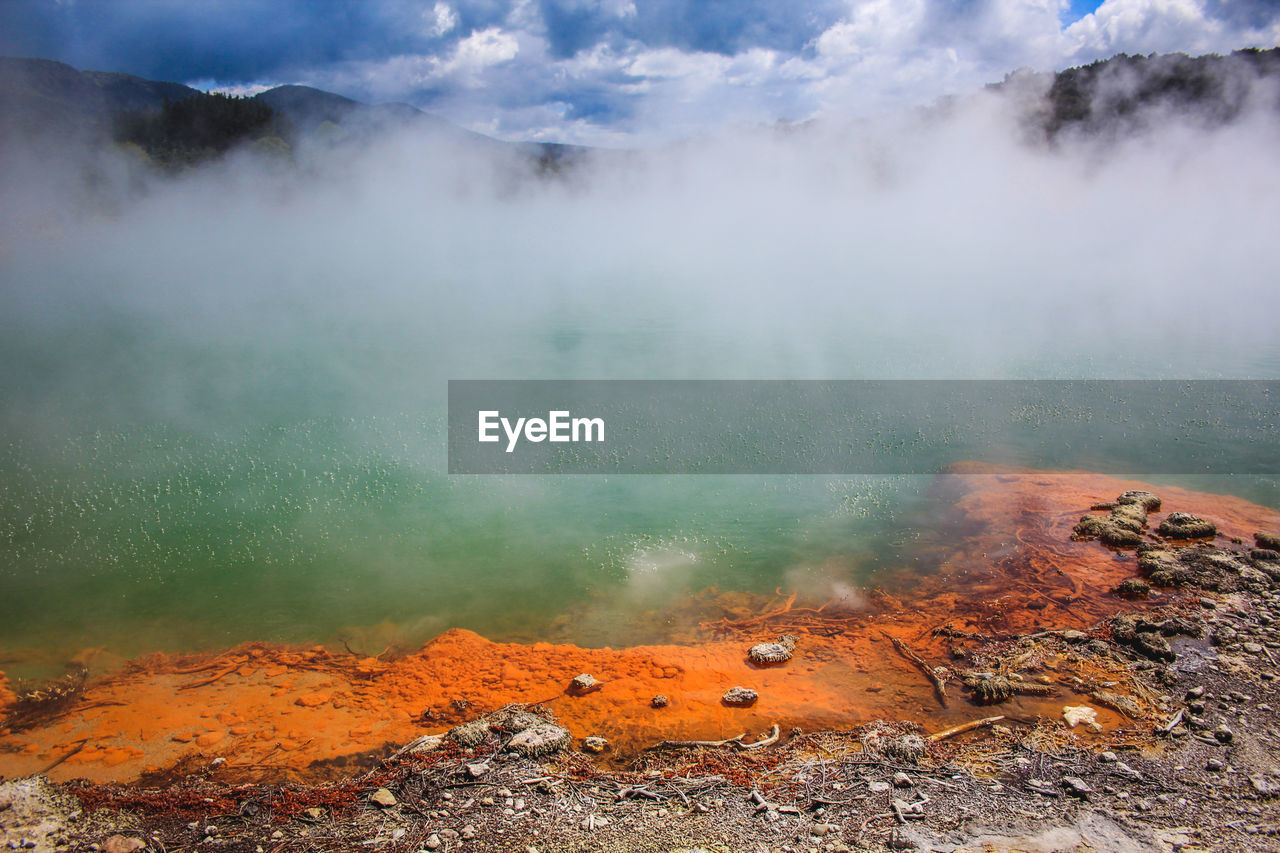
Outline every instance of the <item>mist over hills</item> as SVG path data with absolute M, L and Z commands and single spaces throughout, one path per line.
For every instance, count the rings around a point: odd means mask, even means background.
M 1022 124 L 1049 141 L 1065 133 L 1101 135 L 1141 130 L 1153 113 L 1175 114 L 1212 127 L 1234 121 L 1260 96 L 1264 109 L 1280 111 L 1280 47 L 1264 50 L 1249 48 L 1224 55 L 1153 54 L 1148 56 L 1119 55 L 1084 66 L 1051 73 L 1022 69 L 987 87 L 988 91 L 1019 98 Z M 161 114 L 167 104 L 194 99 L 213 105 L 212 96 L 180 83 L 150 80 L 123 73 L 77 70 L 61 62 L 0 56 L 0 143 L 71 137 L 94 141 L 131 142 L 121 128 L 123 118 L 134 121 Z M 171 139 L 153 138 L 148 153 L 167 149 L 180 151 L 186 164 L 201 162 L 237 144 L 276 138 L 290 148 L 304 138 L 319 136 L 327 141 L 367 141 L 377 135 L 407 129 L 425 131 L 454 143 L 498 150 L 511 149 L 533 156 L 544 169 L 588 150 L 580 147 L 550 143 L 508 143 L 475 133 L 405 103 L 369 104 L 312 87 L 284 84 L 247 99 L 270 108 L 271 114 L 218 150 L 184 150 L 180 122 L 169 122 Z M 278 155 L 282 147 L 265 147 Z
M 845 120 L 833 116 L 767 126 L 723 128 L 705 136 L 651 150 L 623 151 L 544 143 L 500 141 L 462 128 L 407 104 L 368 104 L 315 88 L 285 84 L 249 98 L 202 92 L 184 85 L 111 72 L 79 71 L 63 63 L 40 59 L 0 58 L 0 224 L 6 244 L 84 216 L 110 215 L 153 193 L 157 179 L 234 163 L 208 180 L 245 188 L 261 181 L 254 170 L 271 172 L 271 182 L 301 182 L 320 176 L 357 175 L 366 169 L 395 173 L 402 184 L 411 172 L 431 171 L 432 191 L 506 196 L 528 183 L 555 177 L 598 195 L 630 198 L 649 192 L 656 176 L 673 200 L 701 187 L 721 198 L 754 192 L 786 196 L 804 192 L 779 177 L 834 189 L 846 178 L 885 189 L 897 174 L 917 174 L 917 155 L 943 169 L 972 168 L 976 158 L 1013 144 L 1022 152 L 1064 150 L 1118 152 L 1126 140 L 1219 132 L 1259 119 L 1272 126 L 1280 113 L 1280 48 L 1239 50 L 1227 55 L 1124 55 L 1058 72 L 1016 71 L 983 90 L 943 99 L 931 106 L 870 119 Z
M 1264 50 L 1249 47 L 1226 55 L 1189 56 L 1182 53 L 1135 56 L 1120 54 L 1109 59 L 1057 72 L 1015 72 L 987 88 L 998 93 L 1027 86 L 1043 92 L 1043 104 L 1031 105 L 1024 119 L 1037 131 L 1050 140 L 1062 133 L 1104 134 L 1133 132 L 1146 126 L 1154 115 L 1166 119 L 1170 113 L 1195 120 L 1206 126 L 1217 126 L 1237 120 L 1251 105 L 1280 112 L 1280 48 Z

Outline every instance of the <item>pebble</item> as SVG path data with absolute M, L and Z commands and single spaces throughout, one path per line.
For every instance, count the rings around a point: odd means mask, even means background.
M 598 690 L 602 687 L 602 683 L 589 673 L 583 673 L 571 679 L 570 686 L 571 691 L 580 695 Z
M 869 783 L 869 791 L 872 793 L 884 793 L 890 791 L 892 786 L 888 782 L 880 781 L 873 781 Z
M 479 762 L 466 765 L 466 772 L 469 777 L 473 779 L 477 779 L 487 774 L 490 770 L 490 766 L 484 762 Z
M 894 786 L 901 788 L 911 787 L 913 783 L 910 777 L 905 773 L 900 771 L 895 773 L 892 780 Z
M 1215 738 L 1224 743 L 1231 742 L 1234 737 L 1233 731 L 1224 723 L 1214 729 L 1213 734 Z
M 1139 780 L 1142 778 L 1139 772 L 1123 762 L 1117 762 L 1116 766 L 1117 772 L 1133 780 Z
M 460 837 L 464 840 L 471 840 L 475 838 L 477 834 L 476 828 L 472 825 L 468 824 L 461 829 Z
M 370 801 L 380 806 L 386 807 L 390 807 L 397 804 L 397 800 L 393 794 L 387 788 L 383 787 L 376 790 L 370 797 Z
M 1099 761 L 1106 763 L 1115 763 L 1117 760 L 1117 754 L 1111 751 L 1104 751 L 1099 756 Z
M 1226 765 L 1221 759 L 1215 758 L 1210 758 L 1206 764 L 1206 770 L 1214 772 L 1220 772 L 1226 770 Z
M 1072 794 L 1083 797 L 1093 792 L 1093 789 L 1084 780 L 1079 777 L 1071 776 L 1062 777 L 1062 785 Z
M 434 833 L 428 837 L 424 843 L 424 847 L 429 850 L 435 850 L 442 846 L 442 841 L 438 835 Z

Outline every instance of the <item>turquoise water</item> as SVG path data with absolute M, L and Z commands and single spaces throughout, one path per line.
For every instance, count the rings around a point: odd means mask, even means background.
M 5 244 L 0 274 L 0 667 L 14 673 L 51 672 L 86 647 L 128 656 L 151 650 L 214 648 L 246 640 L 346 643 L 364 653 L 414 645 L 453 625 L 504 640 L 554 636 L 600 646 L 659 638 L 670 626 L 652 618 L 708 587 L 766 593 L 779 586 L 842 595 L 874 583 L 881 569 L 917 565 L 910 546 L 936 522 L 927 476 L 779 477 L 482 477 L 445 474 L 445 382 L 465 378 L 1273 378 L 1280 375 L 1273 273 L 1280 261 L 1269 226 L 1279 218 L 1273 155 L 1208 148 L 1200 160 L 1140 175 L 1121 163 L 1086 178 L 1055 161 L 973 163 L 972 187 L 936 163 L 919 180 L 813 180 L 807 165 L 762 178 L 725 177 L 627 190 L 470 194 L 396 160 L 354 166 L 347 182 L 255 186 L 222 173 L 168 184 L 114 216 L 72 220 L 41 239 Z M 1196 478 L 1187 484 L 1280 506 L 1274 478 Z M 1260 165 L 1250 184 L 1214 180 L 1244 157 Z M 1117 200 L 1142 197 L 1151 218 L 1140 222 Z M 1212 283 L 1209 309 L 1185 310 Z M 1212 222 L 1196 214 L 1211 197 L 1218 203 Z

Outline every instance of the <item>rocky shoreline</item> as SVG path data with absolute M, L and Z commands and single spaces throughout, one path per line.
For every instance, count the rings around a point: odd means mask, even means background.
M 1280 851 L 1280 553 L 1275 532 L 1257 530 L 1252 540 L 1206 528 L 1214 520 L 1179 511 L 1154 524 L 1157 496 L 1128 490 L 1072 524 L 1075 559 L 1091 548 L 1121 569 L 1111 582 L 1112 613 L 1090 625 L 999 631 L 987 620 L 950 620 L 883 637 L 938 704 L 964 720 L 947 726 L 921 718 L 871 721 L 846 730 L 805 731 L 785 725 L 720 740 L 670 740 L 612 762 L 607 738 L 558 724 L 559 709 L 540 702 L 509 705 L 376 754 L 368 771 L 318 785 L 245 779 L 225 757 L 189 761 L 167 778 L 128 784 L 13 779 L 0 784 L 0 844 L 38 850 L 453 851 L 882 851 Z M 765 671 L 784 675 L 818 645 L 813 614 L 787 605 L 749 621 L 740 653 Z M 609 692 L 610 682 L 578 677 L 564 692 L 582 702 Z

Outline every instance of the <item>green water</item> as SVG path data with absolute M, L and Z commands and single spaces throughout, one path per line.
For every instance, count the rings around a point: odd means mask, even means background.
M 1133 189 L 1105 171 L 1095 192 L 1069 183 L 1071 207 L 1061 208 L 1051 195 L 999 189 L 1003 172 L 975 175 L 975 189 L 1007 196 L 973 218 L 968 188 L 909 182 L 866 188 L 809 183 L 814 198 L 789 198 L 790 187 L 706 187 L 685 197 L 442 197 L 440 186 L 374 172 L 333 189 L 225 190 L 223 178 L 180 182 L 110 219 L 90 217 L 0 253 L 0 668 L 18 674 L 55 672 L 82 648 L 103 647 L 115 654 L 222 647 L 239 641 L 345 642 L 364 653 L 419 643 L 448 627 L 467 627 L 496 639 L 555 636 L 601 646 L 657 638 L 667 626 L 627 615 L 678 610 L 685 597 L 709 587 L 767 593 L 780 585 L 829 595 L 874 584 L 881 569 L 917 565 L 911 546 L 937 523 L 927 476 L 871 477 L 470 477 L 445 474 L 445 388 L 448 379 L 779 378 L 1273 378 L 1280 375 L 1273 273 L 1280 261 L 1270 228 L 1279 194 L 1240 188 L 1207 228 L 1175 179 L 1141 187 L 1151 209 L 1173 211 L 1167 222 L 1138 223 L 1118 204 Z M 1270 477 L 1201 478 L 1188 484 L 1280 507 L 1280 489 Z M 1200 293 L 1209 281 L 1217 304 L 1252 309 L 1185 311 L 1169 292 Z

